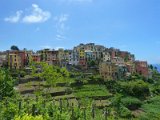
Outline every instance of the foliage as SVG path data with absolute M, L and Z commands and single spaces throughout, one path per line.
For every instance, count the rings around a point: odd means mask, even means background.
M 130 96 L 122 98 L 122 104 L 126 107 L 131 110 L 135 110 L 139 108 L 142 104 L 142 103 L 139 99 L 132 97 L 128 97 Z
M 43 80 L 46 80 L 49 85 L 54 86 L 55 86 L 57 82 L 68 82 L 69 78 L 69 72 L 65 69 L 67 68 L 60 68 L 62 69 L 58 68 L 60 67 L 54 66 L 49 65 L 46 63 L 40 62 L 42 63 L 33 63 L 35 64 L 31 66 L 32 68 L 32 75 L 35 77 L 37 77 Z
M 13 50 L 19 50 L 19 48 L 17 46 L 13 45 L 12 45 L 10 49 Z
M 20 71 L 19 72 L 20 77 L 23 77 L 28 74 L 23 70 L 22 70 Z
M 120 115 L 120 111 L 121 103 L 122 95 L 117 93 L 118 94 L 114 94 L 116 95 L 111 99 L 112 103 L 112 104 L 116 109 L 116 110 Z
M 124 59 L 125 63 L 126 62 L 129 60 L 129 56 L 127 54 Z
M 123 82 L 119 82 L 120 86 L 120 89 L 122 89 L 123 93 L 133 96 L 140 98 L 144 98 L 148 96 L 149 96 L 150 93 L 148 84 L 141 80 L 137 80 L 135 81 Z
M 109 96 L 110 94 L 107 89 L 106 89 L 104 85 L 84 85 L 81 87 L 75 87 L 74 90 L 76 96 L 79 97 L 87 97 L 102 96 Z
M 138 119 L 143 120 L 156 119 L 160 119 L 160 96 L 159 98 L 160 75 L 156 72 L 153 74 L 154 78 L 148 81 L 143 81 L 141 76 L 137 75 L 132 75 L 129 79 L 116 81 L 103 81 L 99 75 L 95 74 L 87 74 L 75 72 L 73 70 L 72 75 L 65 68 L 61 68 L 56 66 L 51 66 L 45 63 L 34 63 L 34 61 L 31 65 L 32 71 L 32 76 L 38 78 L 44 82 L 38 80 L 32 81 L 26 83 L 22 83 L 24 86 L 28 83 L 29 88 L 29 84 L 34 84 L 34 86 L 39 86 L 46 89 L 37 91 L 34 93 L 35 97 L 30 98 L 28 97 L 23 98 L 18 96 L 20 94 L 14 94 L 13 86 L 14 81 L 7 70 L 0 70 L 0 88 L 2 93 L 2 88 L 5 88 L 5 91 L 3 89 L 3 99 L 0 104 L 0 118 L 7 120 L 15 119 L 16 120 L 53 120 L 51 119 L 60 120 L 80 120 L 84 119 L 89 120 L 93 119 L 93 109 L 92 107 L 95 103 L 95 109 L 94 107 L 95 115 L 95 120 L 102 120 L 106 119 L 112 120 L 117 119 L 121 120 L 130 119 Z M 62 91 L 59 89 L 63 89 L 65 96 L 56 96 L 53 101 L 53 97 L 49 94 L 53 92 Z M 16 79 L 19 72 L 22 76 L 26 74 L 23 70 L 19 71 L 16 71 Z M 140 111 L 140 115 L 134 115 L 134 112 L 138 112 L 136 111 Z M 44 93 L 41 91 L 48 90 L 49 87 L 50 92 Z M 79 83 L 74 85 L 69 84 L 67 83 Z M 64 98 L 64 100 L 60 99 L 58 98 Z M 7 85 L 6 89 L 4 85 Z M 67 104 L 67 99 L 69 101 Z M 67 84 L 67 88 L 65 85 Z M 102 105 L 102 107 L 98 107 Z M 78 84 L 82 83 L 81 85 Z M 62 86 L 64 87 L 57 87 Z M 62 101 L 62 103 L 59 102 Z
M 151 120 L 149 119 L 159 120 L 160 118 L 160 108 L 159 110 L 160 106 L 160 96 L 155 96 L 157 97 L 150 98 L 150 99 L 146 101 L 146 103 L 142 105 L 142 109 L 143 109 L 145 113 L 141 114 L 139 117 L 139 119 L 144 120 Z
M 12 102 L 8 102 L 6 99 L 4 103 L 3 101 L 1 105 L 5 106 L 2 110 L 0 117 L 3 118 L 5 118 L 7 120 L 11 120 L 13 118 L 15 114 L 18 114 L 18 107 L 16 106 L 17 105 Z
M 0 99 L 4 99 L 2 98 L 9 96 L 7 97 L 11 97 L 14 93 L 14 88 L 13 90 L 14 85 L 14 81 L 10 75 L 8 70 L 6 70 L 0 69 L 0 96 L 1 98 Z
M 92 67 L 96 65 L 96 62 L 93 60 L 89 60 L 91 61 L 87 61 L 89 62 L 87 63 L 89 67 Z
M 131 112 L 130 110 L 123 105 L 123 98 L 121 94 L 115 94 L 115 96 L 110 100 L 112 100 L 112 104 L 115 108 L 117 112 L 117 115 L 115 116 L 119 116 L 118 115 L 123 118 L 131 118 L 132 117 Z
M 121 92 L 120 85 L 116 82 L 118 81 L 108 80 L 110 81 L 106 81 L 105 84 L 108 90 L 112 93 L 116 93 L 117 91 L 120 92 Z
M 123 106 L 121 106 L 120 109 L 120 116 L 124 118 L 131 118 L 132 117 L 131 112 L 129 109 Z
M 86 77 L 87 79 L 87 83 L 92 84 L 104 84 L 104 82 L 103 78 L 99 75 L 91 75 Z
M 44 120 L 42 116 L 42 115 L 35 116 L 35 117 L 31 115 L 26 114 L 21 117 L 22 116 L 15 116 L 14 120 Z
M 154 85 L 156 86 L 152 86 L 151 92 L 157 95 L 159 95 L 160 93 L 160 85 Z
M 81 106 L 79 107 L 74 104 L 72 106 L 70 103 L 68 107 L 62 99 L 62 104 L 61 106 L 59 101 L 51 101 L 42 97 L 38 97 L 38 99 L 36 99 L 36 101 L 33 99 L 27 100 L 27 101 L 22 99 L 21 102 L 21 106 L 20 107 L 18 103 L 20 102 L 18 99 L 13 99 L 16 101 L 14 101 L 11 99 L 8 101 L 7 108 L 5 102 L 1 105 L 0 110 L 3 112 L 0 112 L 0 115 L 1 119 L 10 120 L 12 119 L 17 120 L 53 120 L 51 119 L 58 120 L 77 120 L 84 119 L 88 120 L 92 119 L 92 114 L 91 100 L 87 100 L 87 102 L 90 101 L 88 104 L 89 105 Z M 99 109 L 95 107 L 94 109 L 95 113 L 94 114 L 96 120 L 102 120 L 105 118 L 104 111 Z M 113 119 L 113 116 L 107 113 L 107 117 Z M 33 105 L 35 106 L 33 110 Z M 86 102 L 85 100 L 84 102 Z M 82 101 L 83 103 L 83 100 Z

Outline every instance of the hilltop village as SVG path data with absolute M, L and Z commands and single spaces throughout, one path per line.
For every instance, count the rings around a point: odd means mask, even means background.
M 102 77 L 107 80 L 114 80 L 129 76 L 132 74 L 136 73 L 141 75 L 146 78 L 148 78 L 152 77 L 152 75 L 148 67 L 147 61 L 143 61 L 135 60 L 135 55 L 127 51 L 122 51 L 118 49 L 112 48 L 107 48 L 101 45 L 96 45 L 93 43 L 89 43 L 87 44 L 80 44 L 76 46 L 71 50 L 67 50 L 61 49 L 55 50 L 45 49 L 34 52 L 31 50 L 9 50 L 1 52 L 0 53 L 0 67 L 6 67 L 10 69 L 29 69 L 28 67 L 30 63 L 35 62 L 45 62 L 49 64 L 50 65 L 56 65 L 61 67 L 65 67 L 70 68 L 67 66 L 73 66 L 80 69 L 82 71 L 86 71 L 92 69 L 97 70 L 101 76 Z
M 89 43 L 87 44 L 80 44 L 72 49 L 70 50 L 59 49 L 57 50 L 45 49 L 34 52 L 26 49 L 21 50 L 16 46 L 11 46 L 11 50 L 0 52 L 0 101 L 1 99 L 0 108 L 0 118 L 10 120 L 54 120 L 117 120 L 126 120 L 130 119 L 135 120 L 160 120 L 160 74 L 152 65 L 148 65 L 146 61 L 142 61 L 136 60 L 134 55 L 127 51 L 123 51 L 113 48 L 107 48 L 101 45 L 97 45 L 93 43 Z

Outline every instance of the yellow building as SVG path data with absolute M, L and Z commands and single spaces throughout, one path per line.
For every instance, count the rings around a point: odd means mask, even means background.
M 80 58 L 84 58 L 85 56 L 85 50 L 82 48 L 80 48 L 79 51 L 79 56 Z
M 117 66 L 114 64 L 110 62 L 103 62 L 99 64 L 99 72 L 102 77 L 106 80 L 115 80 L 117 77 L 116 78 L 117 74 Z
M 12 51 L 7 51 L 7 55 L 8 67 L 11 69 L 19 69 L 24 68 L 26 61 L 25 51 L 24 51 L 10 50 Z
M 12 52 L 14 51 L 8 53 L 8 65 L 10 69 L 19 69 L 21 67 L 20 64 L 20 60 L 18 59 L 20 59 L 18 55 L 18 52 L 16 51 Z

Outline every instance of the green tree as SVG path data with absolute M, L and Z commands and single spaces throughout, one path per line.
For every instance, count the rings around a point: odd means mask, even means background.
M 13 89 L 14 85 L 14 81 L 10 75 L 9 76 L 9 71 L 8 70 L 4 70 L 0 69 L 0 96 L 2 100 L 4 97 L 11 97 L 14 93 L 14 87 Z
M 89 63 L 89 67 L 90 65 L 91 67 L 96 65 L 95 61 L 91 60 Z
M 19 50 L 19 48 L 17 46 L 13 45 L 12 45 L 10 49 L 13 50 Z
M 153 70 L 153 66 L 152 64 L 148 67 Z
M 122 82 L 120 82 L 120 87 L 122 90 L 124 94 L 126 94 L 140 98 L 144 98 L 148 96 L 149 96 L 150 92 L 149 87 L 147 83 L 141 80 L 137 80 L 137 81 Z
M 43 80 L 46 80 L 47 83 L 52 86 L 55 86 L 57 82 L 67 82 L 67 81 L 69 77 L 69 72 L 65 69 L 67 68 L 60 68 L 56 66 L 52 66 L 47 64 L 47 63 L 42 62 L 40 63 L 36 63 L 33 65 L 32 66 L 32 75 L 38 77 Z

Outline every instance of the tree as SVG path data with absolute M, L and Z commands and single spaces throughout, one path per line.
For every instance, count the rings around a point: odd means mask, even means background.
M 127 62 L 129 58 L 127 54 L 124 59 L 125 62 Z
M 93 61 L 90 61 L 90 66 L 95 66 L 96 62 L 95 64 L 95 61 L 91 60 Z
M 27 48 L 22 49 L 25 51 L 27 51 Z
M 122 82 L 120 82 L 120 86 L 123 92 L 126 94 L 136 97 L 140 98 L 144 98 L 148 96 L 149 96 L 150 92 L 149 87 L 147 83 L 141 80 L 135 80 L 137 81 Z
M 14 93 L 14 87 L 13 89 L 14 85 L 14 82 L 12 78 L 9 74 L 9 71 L 7 70 L 1 70 L 0 68 L 0 96 L 1 98 L 0 99 L 3 99 L 5 97 L 11 97 Z
M 13 50 L 19 50 L 19 48 L 17 46 L 13 45 L 12 45 L 10 49 Z
M 156 66 L 153 68 L 157 71 L 158 68 Z
M 152 64 L 148 67 L 152 70 L 153 70 L 153 66 Z
M 49 65 L 46 63 L 42 62 L 40 63 L 36 63 L 36 64 L 31 66 L 32 68 L 32 75 L 36 77 L 38 77 L 43 80 L 46 80 L 47 83 L 52 86 L 56 85 L 57 82 L 65 82 L 67 81 L 69 77 L 69 72 L 65 69 L 67 68 L 61 68 L 54 66 Z M 37 73 L 37 68 L 41 70 Z

